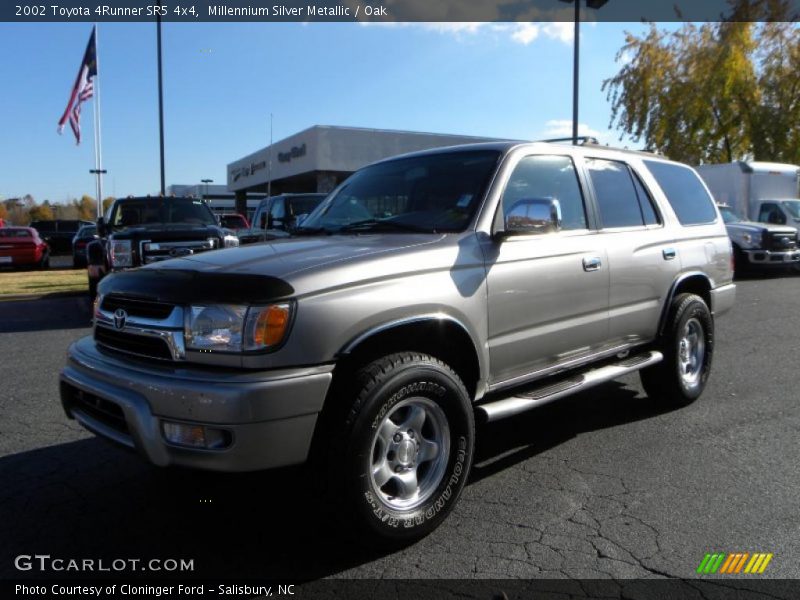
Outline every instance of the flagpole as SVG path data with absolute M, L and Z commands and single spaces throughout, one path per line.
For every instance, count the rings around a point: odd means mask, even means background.
M 99 57 L 98 28 L 96 22 L 94 27 L 95 45 L 95 55 L 96 73 L 93 84 L 94 90 L 93 96 L 94 104 L 94 133 L 95 155 L 95 167 L 94 171 L 97 178 L 96 186 L 97 198 L 97 214 L 98 220 L 102 215 L 102 204 L 103 200 L 102 191 L 102 176 L 105 171 L 101 168 L 102 160 L 101 137 L 100 103 L 99 68 Z

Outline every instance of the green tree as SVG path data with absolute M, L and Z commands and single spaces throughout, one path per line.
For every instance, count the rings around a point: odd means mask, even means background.
M 641 38 L 628 33 L 617 58 L 625 63 L 617 74 L 603 83 L 612 107 L 611 122 L 637 141 L 644 141 L 645 149 L 663 153 L 671 158 L 694 164 L 705 162 L 725 162 L 745 158 L 795 163 L 800 162 L 800 31 L 795 23 L 777 21 L 789 21 L 787 4 L 782 0 L 741 1 L 733 3 L 735 8 L 730 21 L 700 25 L 686 24 L 676 31 L 669 32 L 652 25 Z M 762 18 L 764 23 L 746 22 Z

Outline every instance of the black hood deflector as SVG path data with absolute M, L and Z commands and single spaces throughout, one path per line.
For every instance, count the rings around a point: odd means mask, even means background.
M 291 296 L 295 292 L 291 285 L 279 278 L 264 275 L 208 272 L 189 270 L 148 268 L 111 274 L 101 280 L 98 290 L 101 295 L 116 294 L 134 298 L 175 304 L 204 303 L 254 304 L 271 302 Z

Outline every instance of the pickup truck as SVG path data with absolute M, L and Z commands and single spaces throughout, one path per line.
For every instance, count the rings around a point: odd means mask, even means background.
M 800 264 L 800 250 L 798 246 L 798 229 L 790 226 L 745 220 L 735 214 L 731 208 L 725 205 L 718 205 L 732 243 L 735 268 L 735 272 L 744 272 L 751 269 L 781 267 L 791 267 L 798 268 Z
M 730 239 L 709 191 L 692 168 L 652 155 L 591 145 L 498 142 L 437 149 L 396 157 L 361 168 L 331 193 L 286 239 L 167 260 L 104 278 L 95 303 L 93 334 L 72 344 L 59 381 L 65 412 L 95 434 L 137 451 L 150 463 L 223 471 L 252 471 L 308 462 L 309 473 L 324 492 L 317 498 L 322 515 L 331 510 L 351 523 L 362 539 L 402 545 L 432 532 L 454 508 L 469 476 L 476 440 L 476 421 L 502 420 L 638 370 L 650 399 L 676 409 L 699 398 L 711 374 L 717 318 L 731 308 L 735 298 Z
M 98 220 L 96 232 L 99 238 L 87 244 L 86 251 L 89 292 L 91 297 L 95 298 L 98 282 L 109 273 L 158 262 L 180 256 L 186 256 L 221 248 L 238 246 L 239 242 L 233 233 L 221 227 L 212 211 L 204 201 L 189 197 L 130 197 L 117 199 L 109 208 L 106 215 Z

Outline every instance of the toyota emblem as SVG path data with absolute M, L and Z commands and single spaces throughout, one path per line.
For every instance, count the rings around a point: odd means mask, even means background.
M 126 311 L 121 308 L 117 308 L 114 313 L 114 325 L 117 330 L 121 330 L 124 328 L 128 316 Z

